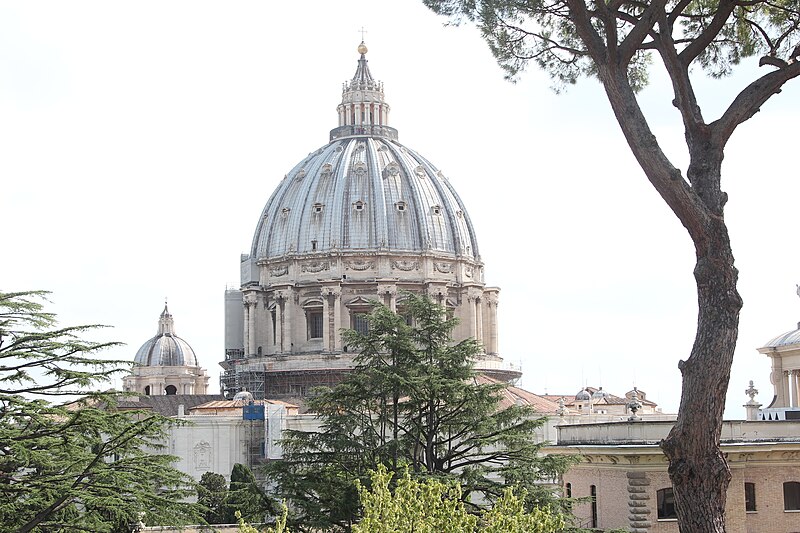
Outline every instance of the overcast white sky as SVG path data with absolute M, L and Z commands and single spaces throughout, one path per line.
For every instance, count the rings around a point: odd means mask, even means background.
M 192 345 L 216 386 L 223 349 L 223 289 L 238 284 L 239 253 L 248 251 L 259 213 L 282 176 L 307 154 L 327 143 L 344 82 L 355 72 L 360 27 L 366 27 L 371 73 L 383 82 L 401 142 L 423 154 L 446 173 L 464 200 L 476 229 L 489 284 L 501 287 L 500 338 L 502 356 L 523 366 L 522 386 L 539 393 L 575 393 L 586 383 L 620 394 L 636 385 L 669 412 L 676 411 L 681 388 L 677 360 L 688 357 L 697 318 L 692 245 L 686 233 L 643 176 L 629 152 L 598 83 L 587 79 L 561 96 L 551 92 L 548 78 L 533 67 L 515 84 L 508 83 L 475 29 L 450 27 L 416 1 L 240 2 L 47 2 L 11 1 L 0 4 L 0 290 L 49 289 L 63 324 L 104 323 L 115 327 L 104 335 L 128 344 L 108 355 L 131 360 L 140 344 L 154 335 L 166 295 L 180 335 Z M 745 303 L 728 402 L 728 417 L 742 417 L 747 381 L 753 379 L 764 405 L 772 399 L 768 360 L 754 351 L 774 336 L 794 328 L 800 317 L 797 229 L 797 126 L 800 119 L 800 81 L 789 85 L 736 133 L 727 150 L 723 186 L 730 196 L 727 213 Z M 679 163 L 685 162 L 682 129 L 662 75 L 657 71 L 641 100 L 666 151 Z M 697 84 L 706 118 L 714 118 L 758 69 L 749 63 L 741 76 Z

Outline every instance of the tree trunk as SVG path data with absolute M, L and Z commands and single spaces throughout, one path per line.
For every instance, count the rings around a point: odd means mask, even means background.
M 710 209 L 716 213 L 711 216 L 703 232 L 704 238 L 695 240 L 697 261 L 694 273 L 698 290 L 698 323 L 695 341 L 689 359 L 678 364 L 682 374 L 682 396 L 676 424 L 661 445 L 670 462 L 669 473 L 673 484 L 679 527 L 682 533 L 723 533 L 725 529 L 724 514 L 727 490 L 731 475 L 726 461 L 719 448 L 724 407 L 738 331 L 739 312 L 743 304 L 736 288 L 738 273 L 735 267 L 727 230 L 722 213 L 724 194 L 718 190 L 719 178 L 710 176 L 709 182 L 718 184 L 710 190 L 699 191 L 700 196 L 709 195 L 703 200 L 716 205 Z M 696 183 L 706 183 L 705 177 L 697 176 Z M 719 172 L 712 168 L 703 171 Z
M 680 533 L 723 533 L 726 492 L 730 479 L 729 468 L 719 448 L 724 406 L 738 330 L 738 320 L 742 302 L 736 288 L 737 274 L 723 213 L 727 196 L 720 188 L 724 141 L 701 125 L 686 135 L 691 161 L 687 173 L 688 183 L 662 152 L 639 107 L 624 70 L 609 66 L 599 69 L 599 75 L 621 128 L 634 155 L 650 181 L 687 230 L 695 246 L 696 256 L 695 276 L 698 293 L 698 325 L 694 344 L 689 359 L 678 364 L 682 374 L 682 396 L 676 424 L 661 446 L 670 462 L 669 471 L 674 490 Z

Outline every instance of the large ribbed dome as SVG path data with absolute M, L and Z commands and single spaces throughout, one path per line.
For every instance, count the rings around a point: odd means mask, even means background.
M 135 364 L 143 366 L 199 366 L 196 355 L 191 347 L 186 341 L 175 335 L 173 318 L 166 305 L 160 317 L 158 334 L 144 343 L 137 352 L 134 360 Z
M 306 157 L 286 175 L 263 209 L 254 237 L 250 257 L 254 260 L 276 258 L 290 254 L 380 251 L 408 253 L 434 253 L 480 260 L 473 228 L 463 204 L 454 189 L 440 171 L 425 158 L 397 141 L 397 131 L 387 125 L 389 107 L 384 100 L 383 85 L 372 78 L 365 58 L 366 48 L 362 43 L 356 75 L 344 87 L 341 103 L 338 108 L 339 126 L 331 131 L 331 142 Z
M 291 253 L 379 250 L 405 252 L 424 252 L 431 251 L 478 259 L 478 250 L 473 229 L 461 200 L 441 172 L 419 154 L 388 138 L 354 136 L 335 140 L 304 159 L 285 177 L 266 205 L 255 233 L 251 254 L 255 258 L 272 258 Z

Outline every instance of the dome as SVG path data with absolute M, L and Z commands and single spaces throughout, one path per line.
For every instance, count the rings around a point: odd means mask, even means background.
M 800 324 L 798 324 L 798 329 L 793 330 L 782 334 L 770 340 L 763 348 L 774 348 L 796 344 L 800 344 Z
M 593 393 L 591 394 L 592 399 L 601 399 L 605 398 L 609 396 L 609 394 L 600 387 L 600 388 Z
M 578 401 L 588 401 L 592 398 L 591 397 L 590 393 L 585 389 L 580 390 L 575 396 L 575 400 Z
M 160 317 L 158 334 L 144 343 L 137 352 L 134 360 L 135 364 L 143 366 L 199 366 L 196 355 L 191 347 L 186 341 L 175 335 L 173 318 L 166 305 Z
M 254 400 L 253 394 L 246 390 L 244 390 L 235 394 L 233 398 L 234 401 L 239 401 L 250 402 Z
M 355 76 L 345 86 L 339 111 L 339 126 L 331 131 L 331 142 L 308 155 L 285 176 L 263 209 L 254 235 L 250 256 L 254 260 L 277 258 L 291 254 L 325 254 L 347 252 L 428 253 L 479 260 L 478 248 L 473 227 L 462 201 L 441 171 L 423 156 L 397 142 L 397 131 L 387 125 L 389 106 L 385 103 L 382 84 L 373 79 L 368 69 L 364 46 L 358 49 L 362 53 Z

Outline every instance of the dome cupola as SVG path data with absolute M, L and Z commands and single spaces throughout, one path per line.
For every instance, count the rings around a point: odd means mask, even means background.
M 345 82 L 337 109 L 338 124 L 330 133 L 330 143 L 309 153 L 284 176 L 269 198 L 257 222 L 249 254 L 241 255 L 241 287 L 226 291 L 226 335 L 222 387 L 229 398 L 246 388 L 256 399 L 273 398 L 301 399 L 317 386 L 332 386 L 354 368 L 354 354 L 344 341 L 341 330 L 367 328 L 364 317 L 376 300 L 394 311 L 402 310 L 406 291 L 426 295 L 460 320 L 453 339 L 474 338 L 485 348 L 475 365 L 478 371 L 505 381 L 519 378 L 520 371 L 505 366 L 498 354 L 497 319 L 498 288 L 484 285 L 483 267 L 473 226 L 464 205 L 450 181 L 430 160 L 399 142 L 397 130 L 389 126 L 389 110 L 382 83 L 373 78 L 366 58 L 367 46 L 361 42 L 355 75 Z
M 165 301 L 165 307 L 159 318 L 157 335 L 144 343 L 137 352 L 134 360 L 135 364 L 143 366 L 199 366 L 195 353 L 189 344 L 174 333 L 174 322 Z

